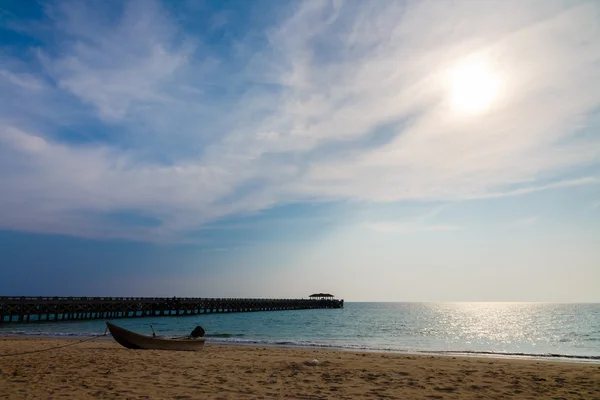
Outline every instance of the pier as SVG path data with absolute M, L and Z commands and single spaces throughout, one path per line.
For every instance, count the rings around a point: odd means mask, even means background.
M 344 300 L 330 298 L 292 299 L 253 299 L 231 298 L 182 298 L 114 297 L 0 297 L 0 323 L 56 321 L 128 318 L 137 317 L 180 316 L 213 313 L 248 312 L 315 309 L 338 308 L 343 308 Z

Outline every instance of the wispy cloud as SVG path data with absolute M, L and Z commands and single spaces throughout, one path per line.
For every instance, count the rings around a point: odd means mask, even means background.
M 382 233 L 407 233 L 423 231 L 454 231 L 460 229 L 460 228 L 456 226 L 446 225 L 430 225 L 422 226 L 410 224 L 401 223 L 385 222 L 380 222 L 376 223 L 370 223 L 366 225 L 367 228 L 374 231 Z
M 41 81 L 35 77 L 31 75 L 27 74 L 18 74 L 5 70 L 0 70 L 0 79 L 6 80 L 7 82 L 25 89 L 37 91 L 43 89 L 45 85 Z
M 553 183 L 539 186 L 533 185 L 517 189 L 508 190 L 501 192 L 493 192 L 473 197 L 475 198 L 494 198 L 510 196 L 518 196 L 546 190 L 565 188 L 586 185 L 591 185 L 600 183 L 600 178 L 587 176 L 589 177 L 584 177 L 575 179 L 558 181 Z
M 513 222 L 512 225 L 513 227 L 522 228 L 526 228 L 531 226 L 536 223 L 539 219 L 539 216 L 535 215 L 536 216 L 532 216 L 519 219 Z
M 381 233 L 387 233 L 402 234 L 415 232 L 432 231 L 453 231 L 461 229 L 459 226 L 436 223 L 435 221 L 442 212 L 450 206 L 448 204 L 436 207 L 426 212 L 418 214 L 398 220 L 394 219 L 378 220 L 371 221 L 366 223 L 365 227 L 370 230 Z
M 180 39 L 172 21 L 165 17 L 157 2 L 125 2 L 121 15 L 116 20 L 106 21 L 87 6 L 77 2 L 59 3 L 50 9 L 50 16 L 58 33 L 75 40 L 67 40 L 60 48 L 60 53 L 42 49 L 38 51 L 41 62 L 49 76 L 54 79 L 58 87 L 75 95 L 83 102 L 93 106 L 101 118 L 109 122 L 116 122 L 137 113 L 146 114 L 148 109 L 179 101 L 171 92 L 175 92 L 181 84 L 175 75 L 187 65 L 195 47 L 191 40 Z M 195 66 L 202 68 L 201 62 Z
M 226 216 L 255 211 L 290 202 L 357 199 L 371 201 L 467 199 L 522 195 L 536 191 L 598 183 L 598 178 L 577 172 L 600 161 L 600 137 L 586 133 L 593 110 L 600 105 L 600 28 L 595 17 L 596 3 L 571 4 L 565 8 L 557 2 L 460 2 L 454 3 L 406 2 L 314 2 L 296 3 L 266 26 L 254 26 L 247 36 L 228 43 L 227 50 L 202 33 L 184 30 L 159 2 L 124 2 L 122 9 L 106 11 L 103 3 L 51 3 L 44 21 L 29 24 L 31 36 L 50 31 L 40 49 L 20 48 L 23 54 L 38 54 L 23 70 L 24 55 L 6 61 L 0 79 L 12 88 L 0 96 L 4 111 L 0 115 L 0 183 L 5 190 L 0 202 L 0 227 L 95 236 L 115 236 L 162 241 Z M 447 69 L 466 58 L 485 59 L 502 79 L 502 97 L 489 112 L 467 118 L 448 109 Z M 101 218 L 103 214 L 129 209 L 162 221 L 154 227 L 122 227 Z M 88 131 L 90 121 L 109 138 L 99 142 L 74 143 L 64 131 Z M 375 230 L 404 230 L 406 226 L 374 223 Z M 450 227 L 432 224 L 418 229 L 443 230 Z M 217 24 L 219 29 L 227 29 L 227 17 Z M 12 105 L 9 96 L 21 100 Z

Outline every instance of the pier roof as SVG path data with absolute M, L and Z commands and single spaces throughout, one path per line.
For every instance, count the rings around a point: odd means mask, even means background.
M 334 295 L 326 293 L 315 293 L 317 294 L 312 294 L 308 297 L 313 298 L 333 298 L 334 296 Z

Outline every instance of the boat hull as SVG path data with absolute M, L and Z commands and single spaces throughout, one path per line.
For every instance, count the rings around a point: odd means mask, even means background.
M 139 334 L 125 329 L 111 323 L 107 322 L 107 326 L 111 334 L 116 341 L 123 346 L 130 349 L 164 350 L 181 351 L 198 351 L 202 349 L 205 342 L 205 338 L 191 339 L 169 339 L 152 337 Z

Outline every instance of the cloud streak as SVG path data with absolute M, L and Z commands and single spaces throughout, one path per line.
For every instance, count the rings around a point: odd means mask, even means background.
M 178 71 L 186 64 L 194 49 L 193 43 L 175 39 L 175 27 L 162 17 L 161 10 L 157 3 L 125 2 L 121 15 L 116 20 L 103 23 L 103 17 L 98 18 L 86 5 L 75 2 L 57 4 L 49 14 L 59 34 L 64 35 L 64 44 L 60 46 L 61 54 L 53 54 L 43 49 L 39 50 L 39 57 L 47 73 L 60 89 L 72 93 L 84 103 L 92 105 L 100 118 L 109 123 L 117 122 L 139 112 L 141 108 L 148 108 L 177 100 L 171 97 L 167 86 L 178 83 L 174 79 Z
M 427 231 L 454 231 L 460 229 L 456 226 L 444 225 L 431 225 L 421 226 L 409 224 L 400 223 L 382 222 L 377 223 L 371 223 L 366 225 L 367 228 L 373 231 L 381 233 L 388 233 L 401 234 L 414 232 Z
M 247 37 L 240 37 L 224 51 L 213 37 L 183 28 L 160 2 L 127 2 L 120 10 L 105 10 L 102 3 L 57 3 L 47 7 L 45 19 L 29 25 L 31 35 L 51 31 L 53 39 L 37 49 L 18 48 L 38 56 L 21 71 L 24 61 L 15 56 L 0 73 L 0 88 L 10 88 L 0 99 L 8 111 L 0 115 L 0 183 L 7 194 L 0 199 L 0 227 L 4 228 L 103 237 L 122 237 L 145 240 L 169 240 L 223 217 L 253 212 L 289 202 L 364 200 L 369 202 L 478 199 L 525 194 L 543 190 L 598 183 L 598 178 L 579 172 L 600 162 L 600 138 L 588 132 L 600 100 L 600 29 L 596 19 L 596 3 L 573 4 L 565 8 L 557 2 L 495 3 L 405 3 L 310 2 L 293 4 L 266 25 L 255 26 Z M 489 112 L 468 118 L 448 108 L 448 68 L 466 59 L 485 60 L 502 79 L 502 96 Z M 129 210 L 161 221 L 153 227 L 116 225 L 102 215 Z M 87 132 L 91 121 L 106 135 L 105 140 L 74 143 L 64 131 Z M 34 107 L 8 105 L 13 94 Z M 428 229 L 446 229 L 444 225 L 432 225 Z
M 512 223 L 512 226 L 516 228 L 526 228 L 530 227 L 536 223 L 539 219 L 539 216 L 535 215 L 530 217 L 522 218 L 517 220 Z

